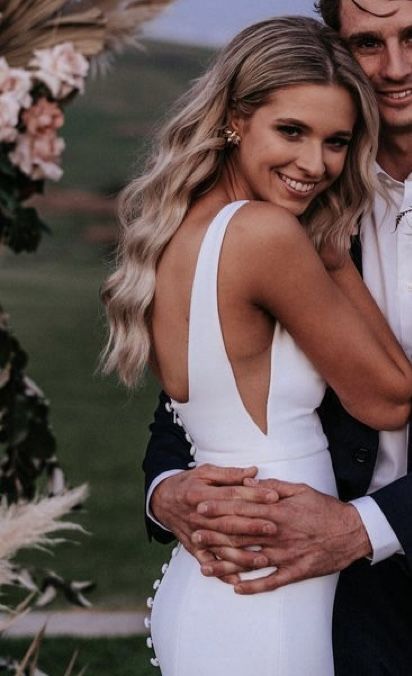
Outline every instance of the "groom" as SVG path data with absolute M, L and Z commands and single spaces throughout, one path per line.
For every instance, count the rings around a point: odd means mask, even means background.
M 258 593 L 311 577 L 341 571 L 335 602 L 334 621 L 334 647 L 336 676 L 408 676 L 412 671 L 412 473 L 408 474 L 408 457 L 412 468 L 412 432 L 407 428 L 393 432 L 376 432 L 355 420 L 345 412 L 333 392 L 329 389 L 319 412 L 329 444 L 341 500 L 320 493 L 303 484 L 298 485 L 274 480 L 258 483 L 253 479 L 254 471 L 206 466 L 187 471 L 191 450 L 182 430 L 173 420 L 166 395 L 162 394 L 145 460 L 149 534 L 164 542 L 174 539 L 172 533 L 202 562 L 202 571 L 233 584 L 239 593 Z M 412 0 L 320 0 L 318 5 L 324 21 L 339 32 L 373 84 L 382 124 L 376 177 L 390 198 L 389 205 L 377 192 L 371 214 L 363 217 L 358 240 L 354 243 L 353 256 L 367 284 L 408 356 L 412 359 Z M 266 577 L 240 582 L 237 575 L 242 569 L 275 565 L 278 571 Z M 259 543 L 264 547 L 258 554 L 244 547 Z

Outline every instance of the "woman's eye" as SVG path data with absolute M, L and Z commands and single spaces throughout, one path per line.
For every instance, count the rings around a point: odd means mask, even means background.
M 331 138 L 327 140 L 328 145 L 336 149 L 341 149 L 345 148 L 349 145 L 350 141 L 350 139 L 349 138 L 341 137 L 331 137 Z
M 276 128 L 281 132 L 281 133 L 288 137 L 294 138 L 299 136 L 301 132 L 301 130 L 299 127 L 291 125 L 281 125 Z

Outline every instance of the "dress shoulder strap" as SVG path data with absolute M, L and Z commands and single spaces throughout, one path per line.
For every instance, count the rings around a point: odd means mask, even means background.
M 229 366 L 224 347 L 219 320 L 217 294 L 217 282 L 220 254 L 227 227 L 233 216 L 247 201 L 243 200 L 228 204 L 218 213 L 209 226 L 201 245 L 192 286 L 189 323 L 188 367 L 189 379 L 189 392 L 191 397 L 196 389 L 202 387 L 202 382 L 206 372 L 205 364 L 213 365 L 213 369 L 223 369 L 224 373 Z

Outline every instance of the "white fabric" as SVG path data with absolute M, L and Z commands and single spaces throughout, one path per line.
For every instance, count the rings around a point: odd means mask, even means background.
M 149 488 L 146 499 L 146 513 L 149 518 L 156 524 L 164 530 L 172 532 L 157 520 L 152 511 L 150 506 L 151 498 L 156 487 L 165 479 L 180 473 L 186 470 L 176 469 L 174 470 L 169 470 L 158 475 L 152 482 Z
M 189 324 L 189 402 L 184 404 L 173 401 L 172 406 L 196 445 L 195 461 L 198 465 L 207 462 L 223 466 L 258 466 L 260 478 L 274 477 L 288 481 L 305 482 L 325 493 L 336 495 L 336 486 L 326 438 L 315 410 L 324 397 L 325 383 L 285 330 L 277 323 L 272 346 L 270 384 L 267 408 L 267 435 L 256 425 L 244 407 L 224 345 L 219 319 L 217 300 L 217 271 L 221 247 L 228 222 L 243 202 L 236 202 L 226 206 L 212 222 L 202 243 L 193 284 Z M 163 676 L 250 676 L 254 674 L 261 676 L 334 676 L 331 636 L 332 611 L 337 575 L 326 576 L 289 585 L 276 591 L 247 596 L 236 595 L 232 587 L 216 579 L 202 576 L 198 562 L 183 547 L 179 547 L 155 595 L 151 621 L 152 638 Z M 250 578 L 268 574 L 273 568 L 244 574 Z
M 407 355 L 412 359 L 412 212 L 405 214 L 396 228 L 397 218 L 399 214 L 412 208 L 412 173 L 404 183 L 395 180 L 378 167 L 378 177 L 389 199 L 376 192 L 372 212 L 362 220 L 361 235 L 364 280 Z M 400 430 L 380 433 L 377 461 L 368 493 L 371 493 L 405 475 L 407 471 L 407 427 Z M 403 551 L 397 537 L 376 503 L 372 506 L 367 504 L 373 498 L 352 501 L 358 510 L 369 536 L 373 549 L 372 563 L 375 563 L 395 553 Z

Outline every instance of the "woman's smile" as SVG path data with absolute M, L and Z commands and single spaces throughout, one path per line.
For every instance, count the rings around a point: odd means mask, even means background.
M 231 183 L 235 186 L 235 198 L 267 201 L 287 209 L 298 216 L 304 212 L 315 197 L 329 187 L 340 175 L 343 169 L 356 118 L 355 104 L 347 90 L 337 84 L 302 84 L 276 90 L 265 104 L 260 107 L 249 117 L 233 116 L 230 124 L 240 137 L 240 143 L 230 158 Z M 320 110 L 327 110 L 329 115 L 319 115 Z
M 295 179 L 284 174 L 280 172 L 276 172 L 280 179 L 285 185 L 288 190 L 300 197 L 307 198 L 315 190 L 316 184 L 315 182 L 307 182 L 300 179 Z

